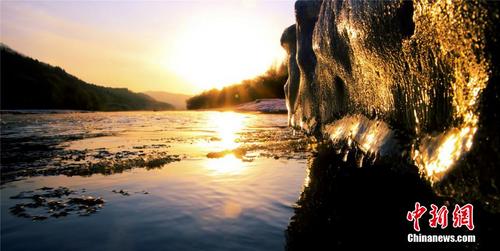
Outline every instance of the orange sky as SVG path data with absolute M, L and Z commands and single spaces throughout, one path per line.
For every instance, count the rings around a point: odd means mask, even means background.
M 294 22 L 293 1 L 198 1 L 129 1 L 125 2 L 111 1 L 32 1 L 1 1 L 1 42 L 26 55 L 63 68 L 68 72 L 88 82 L 105 86 L 126 87 L 134 91 L 165 91 L 177 93 L 194 94 L 206 89 L 227 85 L 262 73 L 274 62 L 281 60 L 285 55 L 278 42 L 283 30 Z

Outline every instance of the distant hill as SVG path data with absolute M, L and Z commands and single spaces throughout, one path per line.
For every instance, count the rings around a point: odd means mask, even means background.
M 285 99 L 284 86 L 288 77 L 287 69 L 284 64 L 279 66 L 273 66 L 263 74 L 252 79 L 244 80 L 240 83 L 225 87 L 220 90 L 216 89 L 209 90 L 192 97 L 187 100 L 187 109 L 206 109 L 232 107 L 241 104 L 254 101 L 258 99 Z
M 87 83 L 68 73 L 60 67 L 50 65 L 20 54 L 1 43 L 0 48 L 0 56 L 1 72 L 0 93 L 1 97 L 0 106 L 1 110 L 22 109 L 59 109 L 105 111 L 142 110 L 169 110 L 174 108 L 171 104 L 159 102 L 144 94 L 132 92 L 125 88 L 109 88 Z
M 173 105 L 176 109 L 181 110 L 186 110 L 186 100 L 190 98 L 191 96 L 189 95 L 172 93 L 159 91 L 149 91 L 143 93 L 147 95 L 158 101 L 163 102 L 165 102 Z

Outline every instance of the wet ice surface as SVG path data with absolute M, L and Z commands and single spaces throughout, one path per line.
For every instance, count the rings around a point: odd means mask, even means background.
M 305 179 L 306 155 L 306 142 L 302 135 L 296 134 L 286 127 L 286 115 L 245 114 L 222 112 L 119 112 L 115 113 L 87 113 L 2 115 L 2 156 L 1 221 L 2 249 L 15 250 L 53 250 L 122 249 L 127 246 L 131 249 L 208 250 L 268 250 L 283 249 L 284 231 L 293 212 L 292 208 L 300 193 Z

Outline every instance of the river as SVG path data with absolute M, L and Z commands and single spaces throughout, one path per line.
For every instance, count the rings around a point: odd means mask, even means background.
M 306 180 L 307 145 L 305 137 L 287 128 L 287 115 L 207 111 L 137 112 L 59 112 L 49 113 L 45 111 L 21 114 L 4 113 L 1 118 L 2 163 L 1 212 L 1 248 L 7 250 L 282 250 L 285 244 L 285 232 Z

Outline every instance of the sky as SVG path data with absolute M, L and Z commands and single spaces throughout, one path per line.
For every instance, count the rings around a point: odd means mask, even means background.
M 237 0 L 229 1 L 208 1 L 204 0 L 186 1 L 133 0 L 119 1 L 110 0 L 104 1 L 87 0 L 73 1 L 10 1 L 0 0 L 0 41 L 15 50 L 23 54 L 53 65 L 62 67 L 68 72 L 87 82 L 110 87 L 125 87 L 137 92 L 148 91 L 164 91 L 176 93 L 193 94 L 212 88 L 218 88 L 250 78 L 265 72 L 271 65 L 283 60 L 284 52 L 279 42 L 282 31 L 294 22 L 294 1 Z

